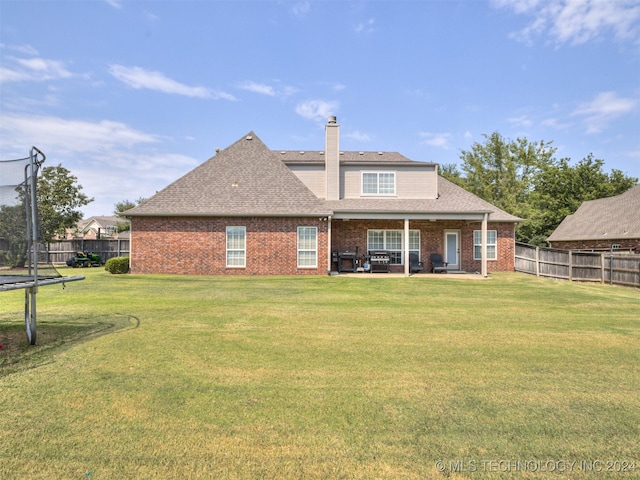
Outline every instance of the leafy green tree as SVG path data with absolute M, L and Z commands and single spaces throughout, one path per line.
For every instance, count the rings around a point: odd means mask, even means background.
M 129 231 L 130 229 L 130 221 L 122 214 L 126 211 L 133 208 L 138 205 L 145 202 L 148 199 L 141 197 L 134 202 L 127 199 L 116 203 L 114 206 L 114 211 L 113 213 L 121 219 L 117 224 L 118 232 Z
M 461 173 L 458 169 L 456 164 L 440 164 L 438 170 L 439 175 L 447 179 L 453 183 L 464 188 L 465 186 L 465 179 L 463 178 Z
M 0 265 L 4 264 L 10 267 L 23 267 L 27 259 L 27 233 L 25 209 L 23 205 L 17 205 L 15 206 L 4 206 L 0 207 L 0 237 L 3 241 L 5 250 L 0 252 Z
M 66 228 L 73 228 L 82 217 L 82 212 L 77 209 L 90 203 L 94 200 L 82 193 L 82 186 L 77 183 L 77 177 L 73 176 L 70 171 L 60 165 L 52 167 L 46 167 L 41 170 L 37 183 L 36 192 L 41 236 L 45 242 L 49 242 L 57 235 L 64 235 Z
M 496 206 L 514 215 L 522 217 L 526 216 L 529 212 L 526 200 L 533 188 L 533 181 L 536 175 L 550 163 L 556 149 L 551 146 L 551 142 L 531 142 L 524 138 L 519 138 L 513 141 L 503 138 L 497 131 L 489 135 L 484 135 L 486 142 L 482 144 L 477 142 L 473 144 L 470 150 L 461 152 L 462 168 L 464 175 L 463 187 Z
M 638 179 L 626 176 L 623 172 L 614 169 L 609 175 L 603 171 L 604 160 L 594 159 L 591 154 L 572 167 L 568 158 L 557 160 L 553 157 L 556 151 L 551 142 L 531 142 L 524 138 L 519 138 L 514 141 L 506 140 L 499 133 L 495 132 L 490 135 L 484 135 L 485 143 L 474 143 L 469 151 L 461 151 L 462 173 L 453 165 L 444 165 L 440 171 L 441 175 L 496 206 L 523 219 L 516 228 L 516 240 L 539 245 L 546 245 L 546 239 L 567 215 L 574 213 L 582 202 L 617 195 L 624 192 L 637 183 Z
M 43 168 L 38 176 L 36 188 L 36 202 L 38 209 L 40 239 L 48 243 L 58 234 L 64 234 L 67 228 L 73 228 L 82 217 L 82 213 L 76 209 L 93 201 L 81 192 L 82 187 L 77 184 L 77 178 L 71 175 L 70 171 L 60 166 Z M 21 204 L 14 206 L 0 206 L 0 237 L 8 246 L 8 250 L 2 252 L 4 262 L 13 267 L 23 267 L 27 258 L 27 232 L 26 215 L 24 203 L 25 188 L 18 188 L 18 194 Z
M 618 195 L 628 190 L 638 182 L 637 178 L 629 177 L 619 170 L 613 169 L 609 175 L 603 171 L 604 161 L 599 159 L 594 159 L 591 153 L 574 166 L 570 165 L 569 159 L 565 158 L 555 161 L 541 172 L 536 178 L 534 184 L 534 190 L 529 197 L 529 202 L 532 207 L 532 215 L 522 227 L 520 233 L 527 239 L 528 243 L 543 245 L 548 237 L 567 215 L 573 214 L 583 202 Z

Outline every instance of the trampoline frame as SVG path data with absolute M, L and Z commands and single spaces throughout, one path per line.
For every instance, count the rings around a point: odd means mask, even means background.
M 25 167 L 25 212 L 27 223 L 27 252 L 28 276 L 8 276 L 12 281 L 1 282 L 2 278 L 0 275 L 0 291 L 25 289 L 25 322 L 27 337 L 30 345 L 36 345 L 37 323 L 37 308 L 36 295 L 40 286 L 44 286 L 82 280 L 85 276 L 62 277 L 38 276 L 38 257 L 37 212 L 36 197 L 37 173 L 39 168 L 46 158 L 43 152 L 34 146 L 31 147 L 29 158 L 29 162 Z

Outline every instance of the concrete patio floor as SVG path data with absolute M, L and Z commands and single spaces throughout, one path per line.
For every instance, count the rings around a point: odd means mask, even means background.
M 468 280 L 483 280 L 487 279 L 480 274 L 465 272 L 456 273 L 451 272 L 447 273 L 413 273 L 408 277 L 415 278 L 432 278 L 445 279 Z M 356 273 L 348 272 L 341 273 L 335 272 L 331 272 L 331 276 L 354 278 L 408 278 L 404 273 Z

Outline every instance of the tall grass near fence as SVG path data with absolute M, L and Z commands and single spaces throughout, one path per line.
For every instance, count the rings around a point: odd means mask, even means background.
M 133 316 L 140 322 L 102 336 L 80 335 L 72 342 L 60 344 L 39 367 L 16 371 L 0 377 L 0 478 L 394 478 L 603 478 L 603 470 L 586 471 L 597 462 L 636 462 L 636 471 L 617 474 L 615 478 L 637 478 L 640 446 L 640 296 L 637 290 L 549 281 L 518 274 L 496 274 L 483 281 L 413 276 L 409 278 L 278 277 L 234 278 L 214 277 L 110 275 L 101 269 L 88 269 L 86 280 L 60 288 L 42 288 L 39 294 L 39 340 L 57 331 L 61 316 L 70 324 Z M 18 322 L 23 301 L 19 294 L 4 293 L 0 300 L 0 331 Z M 561 460 L 579 462 L 544 474 L 524 470 L 560 465 Z

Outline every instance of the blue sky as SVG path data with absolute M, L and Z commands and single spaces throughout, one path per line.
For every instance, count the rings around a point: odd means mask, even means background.
M 341 126 L 341 150 L 397 151 L 414 160 L 459 164 L 460 153 L 496 130 L 506 138 L 553 141 L 558 159 L 568 157 L 575 163 L 591 153 L 605 162 L 605 170 L 617 169 L 640 178 L 640 1 L 613 0 L 375 1 L 139 1 L 117 0 L 62 1 L 0 0 L 0 159 L 25 157 L 33 144 L 45 152 L 48 166 L 60 164 L 77 176 L 84 192 L 96 200 L 82 210 L 86 216 L 112 214 L 115 202 L 148 197 L 252 130 L 273 150 L 323 150 L 326 117 L 336 115 Z

